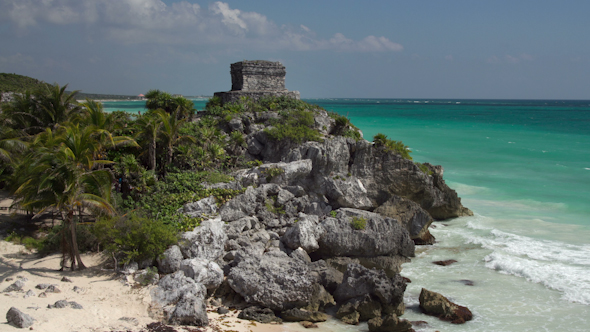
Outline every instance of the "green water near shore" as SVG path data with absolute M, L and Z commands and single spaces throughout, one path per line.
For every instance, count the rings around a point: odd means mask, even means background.
M 432 232 L 438 242 L 433 246 L 419 247 L 411 263 L 405 264 L 402 274 L 413 281 L 408 287 L 405 298 L 408 309 L 403 318 L 428 321 L 429 326 L 416 328 L 417 331 L 589 331 L 590 314 L 590 101 L 517 101 L 439 100 L 318 99 L 307 101 L 349 117 L 369 141 L 379 131 L 396 140 L 401 140 L 412 149 L 415 161 L 444 165 L 444 177 L 451 188 L 457 190 L 465 205 L 475 212 L 475 216 L 435 223 Z M 463 325 L 453 325 L 422 314 L 417 309 L 418 295 L 422 287 L 442 293 L 458 303 L 469 307 L 474 313 L 474 320 Z M 366 324 L 351 328 L 332 321 L 321 328 L 326 331 L 366 331 Z M 430 262 L 442 259 L 455 259 L 460 262 L 447 267 L 439 267 Z M 116 106 L 136 114 L 138 105 L 125 102 Z M 284 325 L 284 331 L 302 330 L 296 325 Z M 462 279 L 473 280 L 474 286 L 463 285 Z M 206 101 L 196 101 L 197 109 L 203 109 Z M 111 109 L 112 104 L 105 102 L 106 109 Z

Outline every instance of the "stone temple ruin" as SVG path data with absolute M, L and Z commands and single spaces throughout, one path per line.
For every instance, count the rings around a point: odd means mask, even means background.
M 260 60 L 251 61 L 245 60 L 243 61 L 231 64 L 232 90 L 227 92 L 217 92 L 213 95 L 220 98 L 223 104 L 231 102 L 239 101 L 241 97 L 248 97 L 254 101 L 266 96 L 286 96 L 300 100 L 300 93 L 297 91 L 288 91 L 285 87 L 285 78 L 286 72 L 285 67 L 279 62 L 275 62 Z

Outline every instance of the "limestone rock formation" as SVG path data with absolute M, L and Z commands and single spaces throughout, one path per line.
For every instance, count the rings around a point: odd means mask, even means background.
M 376 209 L 373 211 L 385 217 L 389 217 L 398 220 L 401 224 L 410 234 L 410 236 L 414 243 L 419 245 L 424 244 L 433 244 L 435 239 L 430 233 L 428 228 L 433 221 L 433 218 L 423 209 L 416 203 L 410 200 L 394 195 L 388 200 Z
M 438 317 L 440 319 L 446 321 L 450 321 L 455 324 L 461 324 L 472 319 L 472 312 L 466 307 L 455 304 L 442 295 L 422 288 L 419 298 L 420 304 L 420 308 L 427 314 Z
M 325 218 L 321 225 L 324 229 L 324 235 L 319 239 L 320 247 L 317 252 L 322 257 L 332 257 L 337 256 L 360 257 L 391 256 L 400 255 L 406 257 L 414 257 L 414 244 L 410 239 L 407 232 L 399 224 L 396 220 L 388 218 L 384 218 L 375 213 L 359 210 L 346 208 L 337 210 L 337 214 L 336 218 L 330 217 Z M 365 229 L 356 229 L 350 224 L 355 220 L 365 220 L 366 224 Z
M 151 290 L 150 316 L 164 323 L 169 324 L 204 326 L 208 325 L 205 302 L 206 288 L 201 284 L 194 281 L 193 279 L 186 277 L 182 271 L 178 271 L 162 278 L 156 287 Z
M 304 306 L 308 304 L 313 292 L 314 281 L 308 265 L 300 261 L 291 258 L 282 252 L 270 252 L 258 257 L 246 257 L 236 267 L 232 268 L 228 276 L 229 285 L 249 303 L 276 310 L 285 310 Z

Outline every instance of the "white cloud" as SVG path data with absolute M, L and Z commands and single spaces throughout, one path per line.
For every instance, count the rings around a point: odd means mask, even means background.
M 398 52 L 403 50 L 403 46 L 384 37 L 368 36 L 360 40 L 353 40 L 338 32 L 330 39 L 318 39 L 313 30 L 303 24 L 296 28 L 288 26 L 279 26 L 260 13 L 243 11 L 239 9 L 232 8 L 226 3 L 219 1 L 212 3 L 205 9 L 185 1 L 178 1 L 168 5 L 161 0 L 3 0 L 0 4 L 0 20 L 5 18 L 20 30 L 24 30 L 46 25 L 85 25 L 92 29 L 86 29 L 93 39 L 102 37 L 124 43 L 138 43 L 198 45 L 208 44 L 223 45 L 227 47 L 254 47 L 266 49 L 286 49 L 302 51 L 321 50 L 331 50 L 349 52 Z

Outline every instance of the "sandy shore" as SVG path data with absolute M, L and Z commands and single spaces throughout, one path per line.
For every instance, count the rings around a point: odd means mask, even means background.
M 98 253 L 82 255 L 82 260 L 88 268 L 82 271 L 58 271 L 60 264 L 60 254 L 43 257 L 27 250 L 23 246 L 0 240 L 0 331 L 23 331 L 7 323 L 6 314 L 10 308 L 14 307 L 31 316 L 36 320 L 32 327 L 33 330 L 50 332 L 87 331 L 99 332 L 106 331 L 150 331 L 145 327 L 154 321 L 148 314 L 148 306 L 151 300 L 150 291 L 153 286 L 139 287 L 131 278 L 104 268 L 104 263 L 109 259 Z M 210 326 L 206 328 L 184 327 L 174 327 L 178 332 L 189 331 L 205 331 L 276 332 L 284 330 L 285 325 L 260 324 L 238 319 L 236 311 L 220 317 L 216 312 L 216 308 L 208 307 Z M 13 229 L 23 230 L 30 227 L 36 227 L 40 223 L 51 223 L 51 220 L 38 220 L 34 225 L 23 216 L 1 208 L 9 207 L 12 201 L 5 192 L 0 191 L 0 233 L 7 234 Z M 59 300 L 73 301 L 81 305 L 84 309 L 74 309 L 70 307 L 49 310 L 48 306 Z M 45 293 L 48 297 L 38 297 L 44 291 L 35 287 L 40 284 L 52 284 L 57 286 L 59 293 Z M 19 279 L 25 282 L 22 291 L 12 292 L 1 292 Z M 63 277 L 69 278 L 72 282 L 61 282 Z M 30 296 L 24 295 L 30 290 L 35 294 Z
M 19 279 L 26 282 L 21 292 L 0 293 L 0 331 L 17 331 L 22 330 L 7 324 L 5 314 L 12 306 L 35 318 L 33 329 L 39 331 L 147 331 L 146 326 L 155 321 L 148 316 L 148 307 L 150 300 L 149 290 L 154 286 L 142 287 L 134 286 L 132 280 L 126 280 L 124 275 L 101 268 L 106 259 L 101 254 L 87 254 L 82 257 L 88 268 L 82 271 L 58 271 L 60 255 L 53 255 L 42 258 L 28 251 L 22 246 L 0 240 L 0 291 L 2 291 Z M 216 313 L 215 308 L 209 307 L 210 327 L 201 329 L 190 327 L 174 327 L 178 331 L 240 331 L 265 332 L 282 331 L 284 327 L 277 325 L 266 325 L 237 319 L 237 312 L 231 312 L 227 315 L 221 316 Z M 59 300 L 73 301 L 81 305 L 84 309 L 74 309 L 70 307 L 59 309 L 49 309 L 48 305 L 53 304 Z M 61 293 L 46 293 L 47 297 L 38 297 L 43 291 L 35 287 L 43 283 L 56 285 Z M 63 277 L 69 278 L 72 282 L 61 281 Z M 25 296 L 30 289 L 35 295 Z

